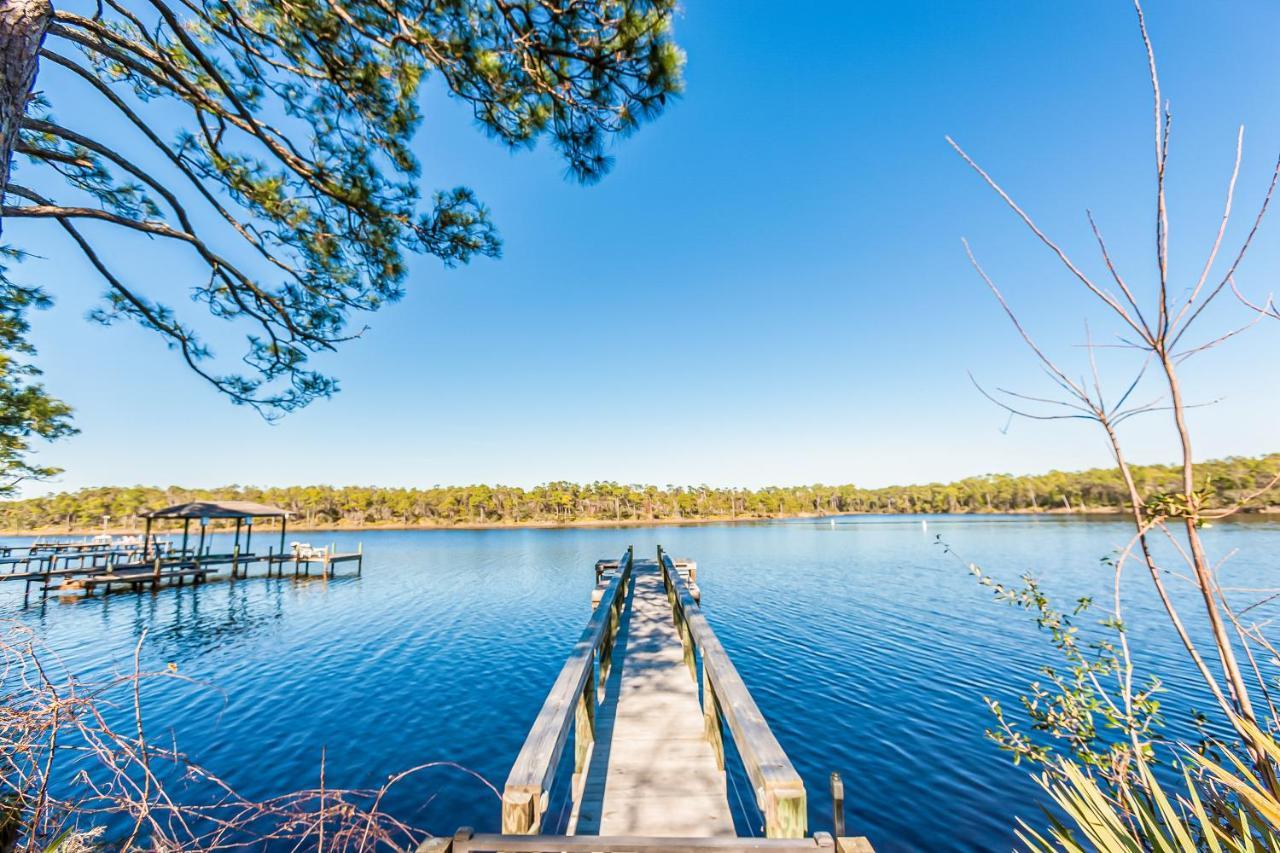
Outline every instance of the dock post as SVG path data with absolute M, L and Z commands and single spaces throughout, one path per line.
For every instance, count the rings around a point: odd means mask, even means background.
M 233 546 L 232 563 L 232 579 L 238 578 L 239 574 L 239 559 L 240 547 L 238 543 Z
M 541 793 L 536 794 L 530 791 L 521 791 L 505 790 L 502 799 L 502 833 L 509 835 L 528 835 L 537 834 L 541 828 Z
M 675 614 L 676 622 L 682 647 L 684 661 L 688 668 L 696 684 L 698 677 L 694 641 L 682 608 L 675 608 Z
M 833 828 L 833 835 L 838 838 L 843 837 L 845 833 L 844 802 L 844 790 L 842 780 L 839 774 L 833 771 L 830 775 L 830 784 L 832 800 Z
M 702 677 L 703 710 L 704 720 L 704 735 L 711 745 L 716 758 L 717 768 L 722 771 L 726 770 L 725 763 L 722 717 L 717 699 L 707 671 L 704 666 Z
M 157 555 L 154 562 L 152 585 L 153 590 L 158 589 L 160 584 L 162 561 L 161 557 Z
M 575 802 L 578 798 L 578 786 L 584 781 L 587 762 L 596 738 L 595 732 L 596 718 L 596 698 L 597 692 L 595 659 L 588 666 L 588 675 L 578 699 L 575 717 L 575 750 L 574 781 L 572 794 Z
M 765 825 L 767 838 L 803 838 L 807 831 L 807 814 L 806 795 L 802 784 L 798 785 L 787 784 L 774 786 L 766 783 L 765 790 Z
M 362 575 L 363 553 L 363 543 L 362 541 L 358 543 L 357 555 L 358 553 L 357 568 L 357 576 Z

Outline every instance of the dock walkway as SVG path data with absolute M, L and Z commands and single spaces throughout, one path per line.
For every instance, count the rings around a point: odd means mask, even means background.
M 576 822 L 571 822 L 571 834 L 622 835 L 735 835 L 724 773 L 705 734 L 697 684 L 686 665 L 682 640 L 675 624 L 659 565 L 652 560 L 635 562 L 633 586 L 624 609 L 624 619 L 613 654 L 616 668 L 598 713 L 592 759 L 589 764 Z
M 551 688 L 515 760 L 502 793 L 502 833 L 478 834 L 466 826 L 450 837 L 432 838 L 419 849 L 433 853 L 504 851 L 511 853 L 647 853 L 651 851 L 744 851 L 872 853 L 866 838 L 844 836 L 843 786 L 836 773 L 831 776 L 833 831 L 808 834 L 808 802 L 804 783 L 779 744 L 702 611 L 694 562 L 674 560 L 659 547 L 656 560 L 637 560 L 629 547 L 618 561 L 597 561 L 592 615 Z M 756 812 L 737 817 L 747 834 L 739 836 L 729 798 L 725 743 L 726 729 L 752 791 L 743 798 L 754 803 Z M 557 774 L 572 739 L 572 779 L 557 787 Z

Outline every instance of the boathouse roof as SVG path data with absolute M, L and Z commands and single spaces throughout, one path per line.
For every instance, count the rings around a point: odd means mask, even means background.
M 141 513 L 143 518 L 242 518 L 275 517 L 287 518 L 290 514 L 287 510 L 269 505 L 247 501 L 196 501 L 170 506 L 162 509 Z

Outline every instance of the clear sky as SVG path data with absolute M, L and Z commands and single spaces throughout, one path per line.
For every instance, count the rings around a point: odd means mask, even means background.
M 966 374 L 1035 393 L 1050 390 L 966 260 L 960 240 L 966 236 L 1036 336 L 1078 370 L 1084 319 L 1102 316 L 943 141 L 951 133 L 1092 271 L 1101 272 L 1083 214 L 1092 208 L 1130 279 L 1148 285 L 1152 278 L 1152 106 L 1134 14 L 1127 2 L 769 3 L 759 0 L 699 0 L 679 14 L 677 36 L 687 53 L 686 94 L 659 119 L 615 146 L 616 169 L 597 187 L 577 186 L 547 149 L 512 153 L 477 132 L 465 108 L 431 88 L 417 145 L 427 188 L 469 184 L 491 208 L 505 241 L 504 256 L 448 272 L 431 258 L 414 261 L 406 299 L 369 318 L 368 334 L 323 363 L 341 379 L 342 392 L 272 425 L 216 396 L 152 335 L 127 325 L 102 329 L 83 320 L 103 288 L 52 225 L 6 221 L 5 239 L 43 255 L 16 271 L 54 293 L 57 307 L 36 317 L 35 338 L 48 385 L 76 408 L 81 435 L 46 448 L 40 458 L 67 473 L 27 493 L 102 484 L 533 484 L 554 479 L 736 485 L 841 482 L 875 485 L 1107 464 L 1100 437 L 1083 423 L 1013 423 L 977 393 Z M 1261 2 L 1150 2 L 1147 13 L 1175 123 L 1170 171 L 1173 275 L 1179 290 L 1193 282 L 1213 239 L 1239 124 L 1246 124 L 1245 155 L 1229 247 L 1245 233 L 1280 149 L 1280 80 L 1275 51 L 1280 5 Z M 1194 414 L 1200 457 L 1280 451 L 1280 324 L 1273 320 L 1187 367 L 1192 398 L 1223 400 Z M 128 279 L 179 304 L 198 267 L 174 249 L 99 229 Z M 1242 271 L 1241 286 L 1257 296 L 1280 287 L 1280 221 L 1271 221 Z M 1165 420 L 1135 422 L 1125 437 L 1138 461 L 1172 460 Z M 1244 318 L 1236 306 L 1206 319 L 1205 332 Z M 1102 365 L 1118 383 L 1127 367 L 1117 354 Z M 104 113 L 101 136 L 128 140 Z M 1115 325 L 1099 318 L 1093 332 L 1108 340 Z M 40 80 L 50 90 L 62 81 L 54 69 Z

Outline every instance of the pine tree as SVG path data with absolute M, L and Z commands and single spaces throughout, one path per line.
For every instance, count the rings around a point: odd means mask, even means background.
M 567 3 L 515 0 L 97 0 L 76 11 L 44 0 L 0 0 L 0 227 L 20 218 L 59 228 L 105 281 L 106 294 L 95 320 L 132 320 L 161 336 L 192 370 L 234 401 L 275 417 L 336 391 L 335 379 L 313 368 L 311 357 L 353 337 L 352 318 L 401 298 L 408 254 L 432 255 L 448 266 L 500 253 L 500 241 L 484 204 L 466 187 L 443 188 L 422 198 L 418 163 L 410 150 L 423 82 L 432 74 L 471 109 L 482 130 L 513 147 L 547 138 L 579 181 L 590 182 L 607 172 L 606 142 L 657 115 L 680 86 L 682 58 L 669 29 L 675 0 L 601 0 Z M 117 271 L 111 250 L 127 231 L 185 246 L 204 269 L 197 281 L 176 282 L 204 308 L 178 310 L 173 280 L 132 281 Z M 208 344 L 211 316 L 242 332 L 245 351 L 228 366 Z M 113 114 L 120 127 L 84 127 L 89 100 Z

